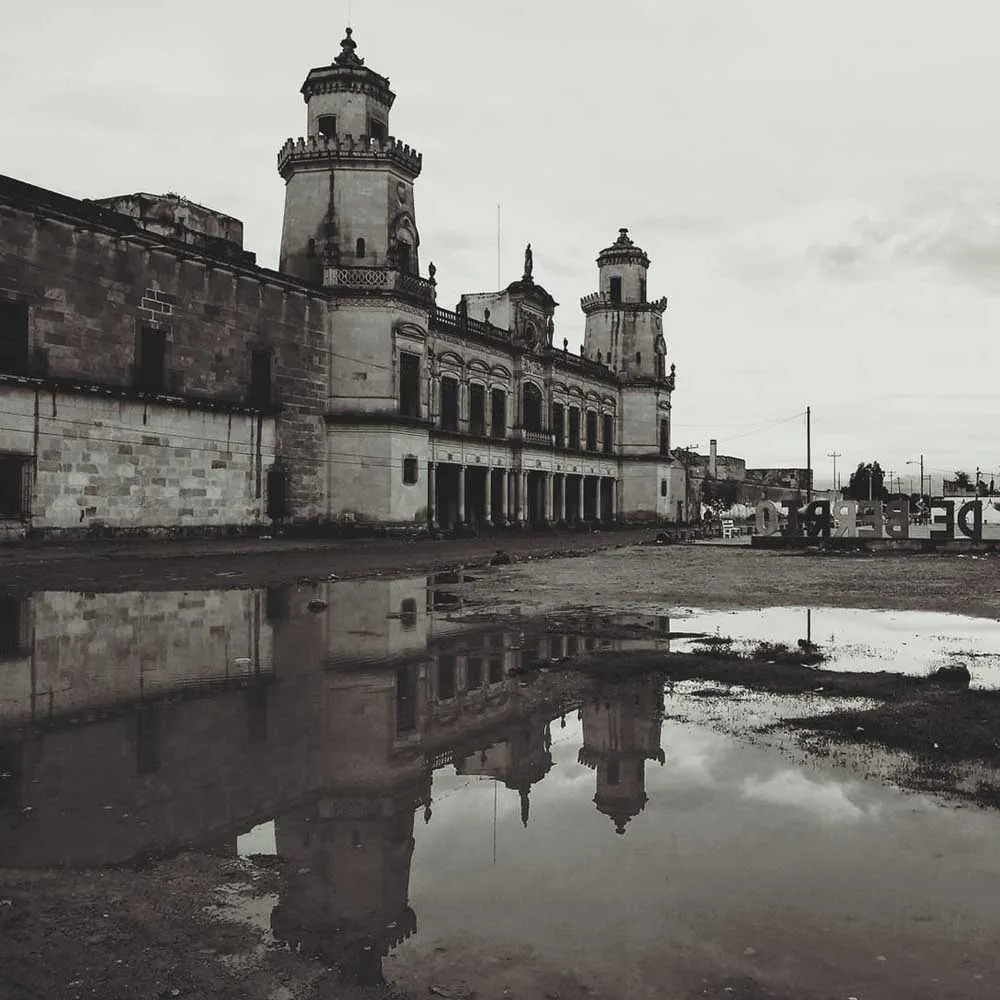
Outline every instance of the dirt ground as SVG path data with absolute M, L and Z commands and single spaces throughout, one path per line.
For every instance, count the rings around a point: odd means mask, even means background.
M 259 586 L 335 572 L 340 578 L 411 575 L 459 566 L 484 566 L 497 546 L 511 554 L 514 564 L 493 569 L 463 588 L 471 613 L 482 618 L 518 618 L 541 630 L 553 623 L 597 635 L 613 635 L 608 609 L 627 609 L 664 614 L 690 607 L 830 606 L 945 611 L 995 618 L 1000 596 L 1000 559 L 967 555 L 826 556 L 754 551 L 742 546 L 652 545 L 652 531 L 432 542 L 296 543 L 173 543 L 104 547 L 77 546 L 0 548 L 0 573 L 7 589 L 111 590 Z M 590 1000 L 607 995 L 531 957 L 475 954 L 413 969 L 395 986 L 359 987 L 346 982 L 323 961 L 267 944 L 266 924 L 246 923 L 234 901 L 266 898 L 277 889 L 280 871 L 247 859 L 188 854 L 135 869 L 36 872 L 0 871 L 0 998 L 259 998 L 282 1000 L 442 997 L 453 1000 Z M 911 786 L 948 791 L 992 807 L 1000 805 L 998 785 L 959 789 L 953 767 L 974 762 L 1000 773 L 1000 696 L 884 674 L 843 674 L 818 668 L 686 655 L 671 657 L 667 674 L 678 680 L 695 678 L 775 693 L 807 692 L 873 699 L 875 706 L 807 718 L 794 723 L 813 753 L 824 753 L 836 742 L 883 745 L 912 755 Z M 721 969 L 716 977 L 693 977 L 679 996 L 742 1000 L 786 1000 L 765 985 Z M 664 667 L 663 653 L 596 657 L 565 681 L 567 694 L 615 674 Z M 549 675 L 580 664 L 548 666 Z

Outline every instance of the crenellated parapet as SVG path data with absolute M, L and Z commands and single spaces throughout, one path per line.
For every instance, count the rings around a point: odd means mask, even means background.
M 625 310 L 632 312 L 649 312 L 662 315 L 667 307 L 667 298 L 663 297 L 649 302 L 638 302 L 640 303 L 614 301 L 607 292 L 595 292 L 581 298 L 581 309 L 587 316 L 606 309 Z
M 408 145 L 391 136 L 383 140 L 362 135 L 356 137 L 348 134 L 333 136 L 316 135 L 295 139 L 289 138 L 278 153 L 277 164 L 279 174 L 287 181 L 296 166 L 315 164 L 319 166 L 350 165 L 391 162 L 401 168 L 406 176 L 411 180 L 415 179 L 421 171 L 422 155 Z

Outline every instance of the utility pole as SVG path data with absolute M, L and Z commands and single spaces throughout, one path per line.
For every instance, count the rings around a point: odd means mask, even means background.
M 843 454 L 835 451 L 827 454 L 833 459 L 833 487 L 835 491 L 839 489 L 837 481 L 837 459 Z
M 807 502 L 811 501 L 812 497 L 812 484 L 811 453 L 811 407 L 807 406 L 806 415 L 807 454 L 807 474 L 808 478 L 807 487 Z

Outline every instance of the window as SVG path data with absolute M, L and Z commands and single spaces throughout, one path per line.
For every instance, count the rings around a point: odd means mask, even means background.
M 0 372 L 18 375 L 28 375 L 28 344 L 29 310 L 26 302 L 0 301 Z
M 663 478 L 660 485 L 660 497 L 667 497 L 667 479 Z
M 603 417 L 602 439 L 603 450 L 605 454 L 612 454 L 614 449 L 614 416 L 606 413 Z
M 413 731 L 416 727 L 416 685 L 413 667 L 403 667 L 396 670 L 396 727 L 397 735 Z
M 308 241 L 306 254 L 307 258 L 315 258 L 316 254 L 316 242 L 314 238 L 310 238 Z
M 444 376 L 441 380 L 441 429 L 457 432 L 459 420 L 458 383 L 456 379 Z
M 475 690 L 481 688 L 483 681 L 483 661 L 481 657 L 477 657 L 469 656 L 467 663 L 467 690 Z
M 491 422 L 492 436 L 496 438 L 502 438 L 506 436 L 506 390 L 494 388 L 491 393 Z
M 30 466 L 28 457 L 0 455 L 0 519 L 5 518 L 19 519 L 29 514 L 29 501 L 30 493 L 28 479 Z
M 0 659 L 12 659 L 30 655 L 30 646 L 28 638 L 28 622 L 26 612 L 26 602 L 19 598 L 8 596 L 0 596 Z
M 597 451 L 597 438 L 598 418 L 596 412 L 588 410 L 586 414 L 586 451 Z
M 580 410 L 576 407 L 570 407 L 569 412 L 569 448 L 576 450 L 580 450 Z
M 419 397 L 420 391 L 420 356 L 410 353 L 400 352 L 400 367 L 399 400 L 400 414 L 409 417 L 420 417 Z
M 469 384 L 469 432 L 474 435 L 485 436 L 486 430 L 485 386 L 478 384 Z
M 659 439 L 660 455 L 666 455 L 669 453 L 669 423 L 667 418 L 661 418 L 659 430 Z
M 162 392 L 165 386 L 166 336 L 164 332 L 150 327 L 142 327 L 140 331 L 137 346 L 135 368 L 136 387 L 145 392 Z
M 663 354 L 657 354 L 655 358 L 656 368 L 656 375 L 659 380 L 665 378 L 665 360 Z
M 640 293 L 640 302 L 645 303 L 646 301 L 646 278 L 641 278 L 639 283 Z
M 635 355 L 635 364 L 638 366 L 642 365 L 641 364 L 641 354 L 642 353 L 638 352 Z
M 503 661 L 499 658 L 490 658 L 488 666 L 488 682 L 491 684 L 499 683 L 503 678 Z
M 251 350 L 251 363 L 249 401 L 252 406 L 263 408 L 268 407 L 271 403 L 272 362 L 270 350 Z
M 328 115 L 320 115 L 318 119 L 318 128 L 319 134 L 329 138 L 334 138 L 336 135 L 336 115 L 326 114 Z
M 622 279 L 620 276 L 610 277 L 610 283 L 609 287 L 610 299 L 612 303 L 620 303 L 622 300 Z
M 440 656 L 438 667 L 438 700 L 449 700 L 455 697 L 456 691 L 456 657 L 450 654 Z
M 387 138 L 387 127 L 386 123 L 372 117 L 369 121 L 369 138 L 381 142 L 385 142 Z
M 403 459 L 402 474 L 402 480 L 404 485 L 412 485 L 417 483 L 418 479 L 418 461 L 416 457 L 412 456 L 408 456 Z
M 356 242 L 356 247 L 355 256 L 359 258 L 365 257 L 366 253 L 366 245 L 364 237 L 359 237 Z
M 287 587 L 281 586 L 275 586 L 266 588 L 265 594 L 264 609 L 265 619 L 269 624 L 287 619 L 289 615 L 289 591 Z
M 532 383 L 525 383 L 523 390 L 524 418 L 523 426 L 527 431 L 542 432 L 542 402 L 541 391 Z
M 417 603 L 415 598 L 406 598 L 402 600 L 400 608 L 400 618 L 403 630 L 412 630 L 417 625 Z
M 560 448 L 565 447 L 565 407 L 560 403 L 554 403 L 552 406 L 552 425 L 555 437 L 555 445 Z
M 0 456 L 0 518 L 21 518 L 29 512 L 28 500 L 30 493 L 28 486 L 28 471 L 30 467 L 29 460 L 24 456 Z
M 266 501 L 266 515 L 273 520 L 287 516 L 288 512 L 288 477 L 287 468 L 283 459 L 276 458 L 274 464 L 268 469 L 266 486 L 267 490 Z
M 397 253 L 398 269 L 402 272 L 409 272 L 410 268 L 410 248 L 409 244 L 403 243 L 399 243 L 397 247 Z

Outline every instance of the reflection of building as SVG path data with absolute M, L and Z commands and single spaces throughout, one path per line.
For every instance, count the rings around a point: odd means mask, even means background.
M 328 582 L 252 591 L 125 595 L 37 595 L 17 600 L 34 626 L 11 634 L 0 655 L 17 654 L 11 666 L 34 661 L 38 678 L 60 679 L 50 712 L 30 714 L 30 701 L 9 701 L 0 719 L 0 858 L 13 867 L 106 865 L 189 846 L 231 849 L 237 835 L 271 819 L 287 882 L 271 920 L 275 937 L 371 980 L 380 978 L 382 956 L 417 929 L 408 897 L 415 813 L 430 824 L 423 836 L 434 836 L 432 782 L 434 770 L 452 765 L 460 775 L 491 777 L 520 795 L 522 821 L 527 825 L 530 793 L 552 768 L 550 721 L 579 702 L 555 701 L 542 684 L 527 684 L 511 672 L 517 665 L 593 651 L 607 641 L 549 634 L 534 636 L 448 620 L 433 609 L 460 596 L 460 578 L 438 578 L 350 584 Z M 658 755 L 662 701 L 659 678 L 614 688 L 612 700 L 584 708 L 584 759 L 598 770 L 597 806 L 621 827 L 645 804 L 643 762 Z M 220 650 L 258 656 L 272 667 L 247 683 L 226 681 L 207 670 Z M 155 689 L 136 688 L 136 664 L 159 678 Z M 119 600 L 143 611 L 134 621 L 116 604 Z M 185 623 L 179 635 L 171 629 L 171 611 Z M 117 642 L 129 644 L 133 660 L 118 652 Z
M 262 593 L 246 590 L 218 591 L 183 591 L 100 593 L 49 591 L 0 598 L 0 726 L 64 717 L 74 712 L 99 709 L 199 688 L 236 686 L 271 672 L 271 634 Z
M 463 755 L 455 753 L 453 763 L 458 774 L 491 777 L 502 782 L 507 788 L 519 792 L 522 823 L 527 826 L 530 804 L 529 799 L 531 787 L 541 781 L 552 767 L 550 721 L 548 712 L 542 719 L 530 718 L 519 721 L 506 730 L 503 741 Z
M 429 804 L 431 779 L 429 770 L 415 781 L 384 790 L 370 789 L 322 795 L 318 800 L 276 818 L 276 852 L 287 864 L 287 886 L 270 918 L 276 939 L 352 972 L 365 983 L 381 981 L 381 959 L 416 930 L 416 913 L 407 905 L 415 809 Z
M 578 756 L 579 762 L 597 771 L 597 787 L 594 801 L 599 811 L 612 818 L 618 834 L 624 834 L 626 825 L 643 810 L 647 801 L 645 790 L 645 761 L 653 759 L 662 764 L 665 758 L 660 744 L 664 705 L 662 675 L 650 675 L 612 689 L 587 703 L 582 710 L 584 742 Z

